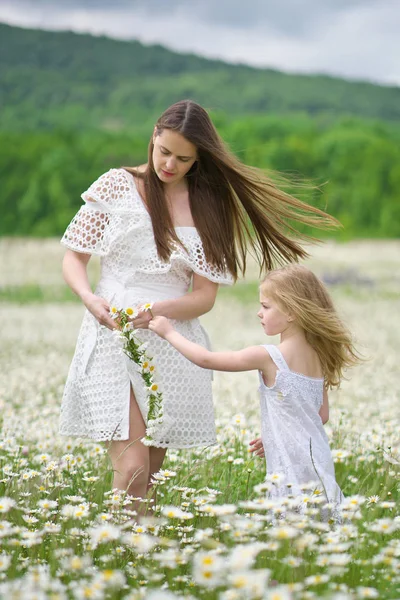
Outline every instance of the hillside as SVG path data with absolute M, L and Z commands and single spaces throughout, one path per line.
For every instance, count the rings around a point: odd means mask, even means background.
M 302 76 L 227 64 L 191 55 L 178 54 L 161 47 L 64 32 L 47 32 L 0 25 L 0 171 L 3 175 L 0 196 L 0 235 L 60 236 L 80 204 L 80 193 L 103 172 L 111 167 L 140 164 L 146 161 L 148 140 L 156 117 L 172 102 L 189 96 L 213 111 L 213 119 L 220 133 L 240 159 L 251 165 L 300 176 L 322 185 L 320 193 L 313 194 L 294 186 L 293 193 L 329 212 L 343 223 L 345 229 L 334 236 L 400 237 L 400 89 L 319 76 Z
M 268 69 L 258 69 L 240 65 L 233 65 L 188 54 L 175 53 L 160 46 L 146 46 L 136 41 L 122 41 L 67 32 L 52 32 L 19 28 L 0 24 L 0 89 L 2 110 L 0 114 L 0 129 L 10 131 L 61 128 L 98 128 L 108 130 L 131 130 L 152 121 L 157 114 L 172 102 L 185 97 L 193 98 L 213 110 L 231 115 L 302 112 L 313 116 L 328 112 L 331 116 L 346 115 L 395 121 L 400 120 L 400 88 L 381 86 L 318 75 L 313 76 L 291 75 Z

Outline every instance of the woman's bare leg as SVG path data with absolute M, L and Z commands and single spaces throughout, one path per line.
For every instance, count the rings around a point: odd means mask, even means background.
M 152 475 L 157 472 L 161 469 L 166 452 L 165 448 L 150 447 L 150 467 L 148 483 L 147 489 L 148 495 L 153 486 L 152 481 Z M 150 501 L 152 500 L 154 506 L 157 502 L 157 488 L 155 488 L 151 497 Z
M 114 473 L 113 488 L 126 491 L 132 496 L 143 498 L 146 496 L 150 470 L 150 448 L 146 446 L 140 441 L 145 435 L 145 425 L 135 397 L 131 387 L 130 398 L 129 439 L 121 441 L 112 441 L 108 449 L 112 464 Z
M 166 454 L 166 448 L 150 447 L 150 466 L 149 473 L 148 488 L 151 487 L 151 478 L 153 474 L 158 472 L 161 468 Z

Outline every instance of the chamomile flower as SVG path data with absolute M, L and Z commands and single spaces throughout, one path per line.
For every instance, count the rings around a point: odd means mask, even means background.
M 279 485 L 283 483 L 285 479 L 285 475 L 281 473 L 273 473 L 271 474 L 267 474 L 266 479 L 267 482 L 270 482 L 275 485 Z
M 368 506 L 370 505 L 374 505 L 378 503 L 380 499 L 381 498 L 377 495 L 374 495 L 367 498 L 367 502 Z
M 5 553 L 0 553 L 0 572 L 2 571 L 6 571 L 9 567 L 11 563 L 11 556 L 10 556 Z
M 145 373 L 151 372 L 150 371 L 150 367 L 152 366 L 150 361 L 146 359 L 145 359 L 141 362 L 140 366 L 141 370 Z
M 92 528 L 88 530 L 92 546 L 95 547 L 101 543 L 105 543 L 116 540 L 120 537 L 120 529 L 114 525 L 108 524 L 104 524 Z
M 159 384 L 158 384 L 154 382 L 147 388 L 151 393 L 155 393 L 154 394 L 160 391 Z
M 287 586 L 281 585 L 283 586 L 279 586 L 266 590 L 262 600 L 292 600 L 292 594 Z
M 131 307 L 127 307 L 125 310 L 126 315 L 131 319 L 133 319 L 137 317 L 138 313 L 139 312 L 135 309 Z
M 390 534 L 400 528 L 400 524 L 398 524 L 392 519 L 385 518 L 383 519 L 379 519 L 368 525 L 367 527 L 370 531 L 383 534 Z
M 331 452 L 333 459 L 334 463 L 340 463 L 345 462 L 346 459 L 350 456 L 350 452 L 346 450 L 342 449 L 332 449 Z
M 161 514 L 166 517 L 170 519 L 184 519 L 184 520 L 193 518 L 193 514 L 188 512 L 184 511 L 178 507 L 174 506 L 166 506 L 162 508 Z
M 213 588 L 218 587 L 223 580 L 224 566 L 224 562 L 222 558 L 214 553 L 210 553 L 198 552 L 194 559 L 192 572 L 193 578 L 196 583 L 205 587 L 206 588 Z
M 280 540 L 292 539 L 298 536 L 300 532 L 296 528 L 288 526 L 282 525 L 284 526 L 274 527 L 267 531 L 268 535 L 275 539 Z
M 16 502 L 12 498 L 6 497 L 0 497 L 0 513 L 5 513 L 9 511 L 16 506 Z
M 321 585 L 329 581 L 330 577 L 326 574 L 322 574 L 318 575 L 313 575 L 305 578 L 305 584 L 314 586 L 315 585 Z
M 375 588 L 369 587 L 362 587 L 360 586 L 356 588 L 357 597 L 362 598 L 379 598 L 379 592 Z

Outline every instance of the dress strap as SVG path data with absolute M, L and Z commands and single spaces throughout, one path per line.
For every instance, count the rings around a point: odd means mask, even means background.
M 263 347 L 267 350 L 276 366 L 277 366 L 279 370 L 284 371 L 290 371 L 290 370 L 281 352 L 276 346 L 272 345 L 263 345 Z

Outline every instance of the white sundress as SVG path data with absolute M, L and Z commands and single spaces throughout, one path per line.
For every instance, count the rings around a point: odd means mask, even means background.
M 265 452 L 268 475 L 277 474 L 283 475 L 283 482 L 273 485 L 269 495 L 273 498 L 280 498 L 290 495 L 297 496 L 302 494 L 301 485 L 310 482 L 318 482 L 318 486 L 326 495 L 326 500 L 335 504 L 343 502 L 343 495 L 336 481 L 333 461 L 327 436 L 319 414 L 323 399 L 324 380 L 320 378 L 313 378 L 291 371 L 279 349 L 273 345 L 265 345 L 264 347 L 277 367 L 276 381 L 272 387 L 266 386 L 260 373 L 260 398 L 262 439 Z
M 194 227 L 177 227 L 176 232 L 187 250 L 175 245 L 168 263 L 161 261 L 158 256 L 150 217 L 138 192 L 133 176 L 123 169 L 111 169 L 92 184 L 82 196 L 86 203 L 72 220 L 60 242 L 68 248 L 78 252 L 99 255 L 101 259 L 101 276 L 95 292 L 117 308 L 137 307 L 145 303 L 180 297 L 188 292 L 194 272 L 219 284 L 233 284 L 232 276 L 207 263 L 200 236 Z M 136 367 L 121 351 L 121 343 L 109 329 L 101 327 L 90 312 L 86 311 L 78 338 L 76 348 L 65 387 L 61 408 L 60 431 L 62 435 L 91 438 L 97 441 L 129 439 L 129 402 L 131 385 L 145 423 L 147 418 L 146 390 Z M 158 447 L 181 448 L 210 445 L 216 443 L 215 423 L 211 384 L 212 372 L 193 365 L 164 340 L 151 331 L 143 329 L 138 332 L 140 339 L 148 344 L 147 354 L 154 359 L 158 381 L 163 395 L 164 424 L 153 444 Z M 207 347 L 208 339 L 198 319 L 173 321 L 175 328 L 189 340 Z

